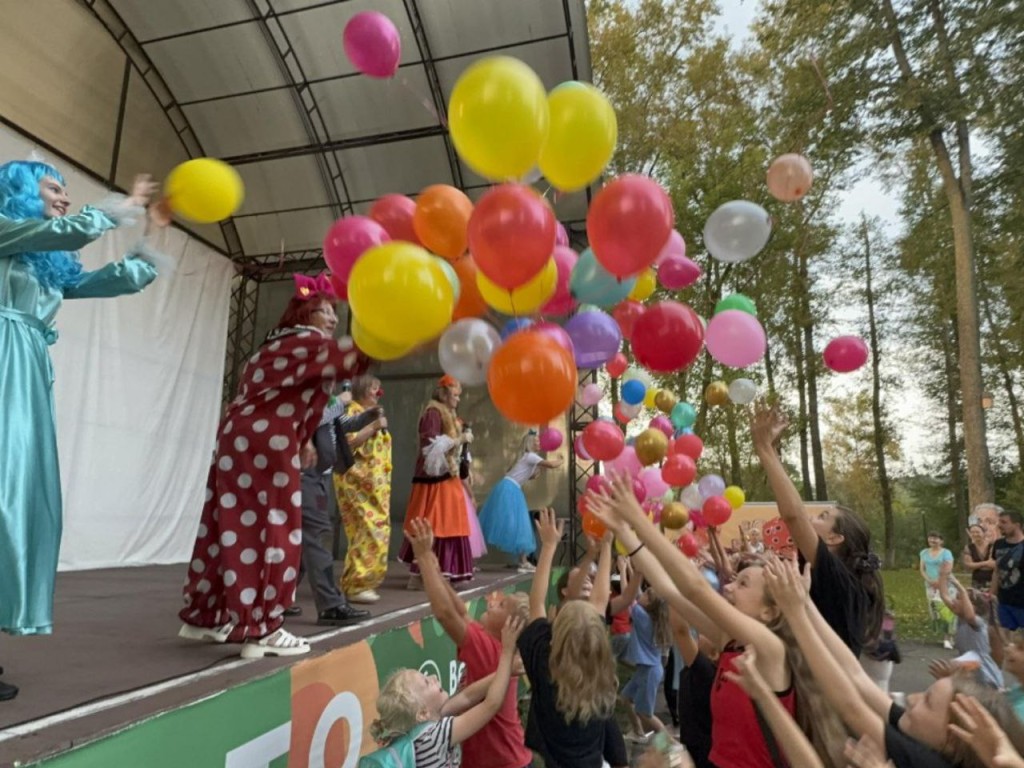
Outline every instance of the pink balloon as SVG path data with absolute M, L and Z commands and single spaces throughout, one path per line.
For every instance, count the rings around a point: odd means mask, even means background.
M 648 498 L 642 503 L 642 507 L 655 524 L 660 522 L 663 506 L 661 499 L 652 499 Z
M 669 439 L 673 436 L 675 429 L 669 417 L 663 414 L 660 414 L 651 419 L 648 427 L 657 429 L 665 434 Z
M 386 230 L 375 221 L 367 217 L 358 215 L 345 217 L 335 222 L 327 232 L 323 245 L 324 258 L 334 276 L 346 284 L 352 268 L 358 258 L 368 249 L 391 240 Z
M 610 181 L 595 196 L 589 207 L 586 223 L 588 237 L 597 261 L 613 276 L 623 278 L 638 274 L 653 263 L 668 240 L 674 224 L 674 212 L 671 200 L 659 184 L 648 177 L 632 174 L 626 174 Z
M 577 435 L 574 442 L 574 450 L 577 457 L 583 460 L 591 461 L 592 457 L 587 452 L 582 442 L 582 435 Z
M 644 469 L 640 473 L 639 478 L 646 488 L 648 492 L 648 498 L 661 498 L 670 490 L 670 486 L 666 483 L 662 477 L 661 468 L 657 466 L 652 466 Z
M 421 244 L 413 228 L 413 219 L 416 208 L 415 201 L 406 196 L 397 194 L 386 194 L 376 200 L 369 211 L 369 217 L 381 225 L 393 240 L 399 240 Z
M 860 338 L 855 336 L 839 336 L 830 341 L 824 350 L 823 357 L 825 365 L 832 370 L 841 373 L 847 373 L 857 370 L 867 362 L 869 351 L 867 344 Z
M 632 483 L 634 495 L 638 503 L 643 504 L 646 499 L 648 494 L 646 488 L 638 478 L 634 478 Z
M 765 332 L 756 317 L 740 310 L 725 310 L 715 315 L 708 324 L 705 335 L 705 343 L 708 351 L 715 360 L 727 366 L 735 368 L 744 368 L 757 362 L 763 358 L 767 347 Z
M 561 431 L 555 428 L 548 427 L 541 430 L 539 437 L 539 446 L 542 451 L 553 451 L 558 449 L 563 443 L 563 435 Z
M 343 45 L 346 55 L 358 71 L 366 75 L 377 78 L 390 78 L 396 73 L 401 55 L 401 45 L 400 36 L 396 27 L 386 15 L 374 11 L 359 12 L 349 20 L 345 27 L 343 35 Z
M 681 234 L 676 230 L 672 230 L 665 244 L 654 261 L 654 265 L 657 266 L 667 259 L 686 256 L 686 247 L 685 242 Z
M 633 446 L 625 446 L 619 455 L 613 459 L 605 462 L 604 467 L 605 472 L 610 476 L 621 475 L 631 478 L 636 478 L 640 473 L 642 466 L 636 454 Z
M 571 248 L 561 245 L 556 245 L 552 254 L 557 270 L 557 279 L 555 291 L 551 298 L 541 308 L 541 313 L 547 315 L 565 315 L 571 312 L 577 304 L 570 291 L 570 281 L 572 270 L 578 259 L 578 255 Z
M 548 322 L 543 322 L 532 325 L 531 330 L 543 333 L 551 337 L 571 354 L 575 353 L 572 340 L 566 331 L 560 326 L 554 323 Z
M 603 398 L 604 393 L 601 387 L 595 383 L 588 383 L 581 389 L 579 399 L 580 403 L 585 407 L 591 407 L 597 405 Z
M 556 222 L 556 246 L 569 247 L 570 243 L 567 231 L 561 222 Z
M 684 255 L 668 257 L 659 264 L 657 272 L 658 280 L 662 287 L 668 290 L 678 290 L 688 287 L 696 282 L 702 275 L 702 270 L 698 265 Z
M 610 481 L 605 475 L 592 475 L 587 481 L 585 485 L 585 493 L 589 493 L 598 494 L 606 490 L 610 490 Z

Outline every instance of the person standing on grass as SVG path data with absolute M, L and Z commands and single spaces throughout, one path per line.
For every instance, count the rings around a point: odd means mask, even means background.
M 943 546 L 944 538 L 938 531 L 930 531 L 927 535 L 928 547 L 919 552 L 919 570 L 925 582 L 925 592 L 930 617 L 934 628 L 943 631 L 943 648 L 953 649 L 953 624 L 956 619 L 942 598 L 940 590 L 945 584 L 948 577 L 952 570 L 953 554 Z

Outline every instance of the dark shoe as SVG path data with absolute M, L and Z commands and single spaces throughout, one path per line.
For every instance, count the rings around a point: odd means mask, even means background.
M 15 686 L 4 683 L 0 680 L 0 701 L 5 701 L 13 699 L 17 696 L 19 689 Z
M 301 606 L 297 605 L 292 605 L 284 610 L 283 616 L 287 618 L 292 617 L 298 616 L 302 614 L 302 610 Z
M 350 605 L 345 605 L 330 609 L 320 614 L 317 621 L 317 625 L 332 626 L 336 626 L 360 621 L 370 617 L 370 611 L 364 609 L 356 608 Z

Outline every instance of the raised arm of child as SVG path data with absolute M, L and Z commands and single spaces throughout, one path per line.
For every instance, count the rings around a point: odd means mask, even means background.
M 456 646 L 460 646 L 467 632 L 468 619 L 461 600 L 453 600 L 451 595 L 452 589 L 441 573 L 439 565 L 432 549 L 434 538 L 430 523 L 422 518 L 411 520 L 407 533 L 416 561 L 419 566 L 424 587 L 434 615 Z
M 461 743 L 477 732 L 491 720 L 504 703 L 509 685 L 513 660 L 516 650 L 516 642 L 524 626 L 523 620 L 510 615 L 502 630 L 502 653 L 495 673 L 471 685 L 448 700 L 442 708 L 442 715 L 455 715 L 453 723 L 451 741 L 453 745 Z
M 555 552 L 562 539 L 564 524 L 562 520 L 556 520 L 554 510 L 550 508 L 540 510 L 536 526 L 541 543 L 541 547 L 531 588 L 529 601 L 531 621 L 546 617 L 546 599 L 550 581 L 551 570 Z
M 741 687 L 750 697 L 763 715 L 790 765 L 812 768 L 824 768 L 824 764 L 814 748 L 795 720 L 782 705 L 777 696 L 770 688 L 757 669 L 755 646 L 750 646 L 733 662 L 737 672 L 725 671 L 724 676 Z

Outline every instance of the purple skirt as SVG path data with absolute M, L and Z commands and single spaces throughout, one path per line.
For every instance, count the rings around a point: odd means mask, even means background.
M 473 560 L 469 536 L 459 537 L 435 537 L 432 549 L 438 561 L 442 575 L 452 583 L 468 581 L 473 578 Z M 404 538 L 399 553 L 399 560 L 409 565 L 411 574 L 419 574 L 420 570 L 414 559 L 414 554 L 408 538 Z

